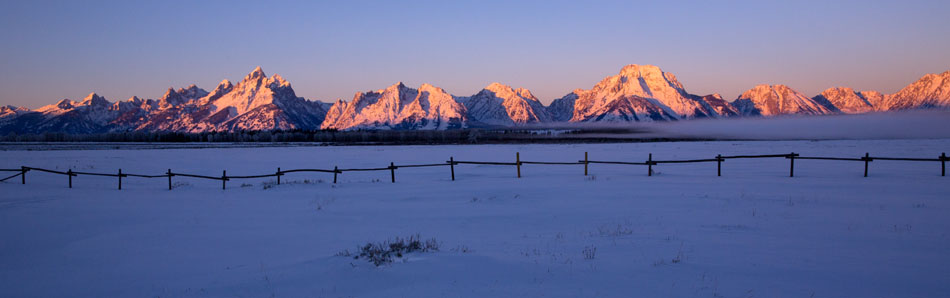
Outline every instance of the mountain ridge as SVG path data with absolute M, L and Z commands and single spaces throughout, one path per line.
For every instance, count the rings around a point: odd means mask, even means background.
M 630 64 L 623 67 L 617 74 L 605 77 L 589 89 L 576 89 L 545 106 L 526 88 L 516 88 L 496 82 L 469 96 L 457 96 L 430 84 L 423 84 L 417 89 L 398 82 L 385 88 L 357 93 L 349 102 L 338 99 L 333 103 L 310 100 L 297 96 L 289 82 L 278 74 L 268 77 L 259 65 L 236 84 L 226 79 L 209 92 L 193 84 L 177 89 L 170 86 L 159 99 L 143 99 L 135 96 L 123 101 L 111 102 L 93 91 L 79 101 L 65 99 L 33 110 L 12 106 L 0 106 L 0 133 L 42 133 L 46 132 L 91 133 L 130 131 L 165 131 L 182 132 L 313 129 L 450 129 L 473 127 L 502 127 L 561 122 L 616 122 L 675 121 L 704 118 L 748 117 L 769 117 L 781 115 L 832 115 L 924 109 L 950 109 L 950 71 L 925 75 L 892 95 L 873 91 L 856 91 L 847 87 L 832 87 L 811 98 L 785 85 L 758 85 L 744 92 L 730 103 L 717 94 L 699 95 L 690 94 L 676 76 L 655 66 Z

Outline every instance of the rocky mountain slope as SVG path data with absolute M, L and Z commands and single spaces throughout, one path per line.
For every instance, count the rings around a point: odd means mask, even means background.
M 339 100 L 331 106 L 321 127 L 325 129 L 441 129 L 462 128 L 466 126 L 466 108 L 443 89 L 425 83 L 418 89 L 410 88 L 400 82 L 383 89 L 358 93 L 354 97 L 349 103 Z
M 884 97 L 881 93 L 874 91 L 864 91 L 858 92 L 846 87 L 834 87 L 826 90 L 817 96 L 813 97 L 812 99 L 826 106 L 829 110 L 838 111 L 849 114 L 864 113 L 876 111 L 883 101 Z
M 457 100 L 466 107 L 468 120 L 479 125 L 509 126 L 525 124 L 551 122 L 552 118 L 547 109 L 529 90 L 522 88 L 513 89 L 512 87 L 498 83 L 492 83 L 479 92 L 469 97 L 462 97 Z
M 932 108 L 945 109 L 950 108 L 950 70 L 939 74 L 928 74 L 894 94 L 889 95 L 885 98 L 880 110 L 888 111 L 895 110 L 921 109 Z
M 741 94 L 732 104 L 735 109 L 743 116 L 766 116 L 789 115 L 821 115 L 832 114 L 836 112 L 807 96 L 784 85 L 758 85 L 753 88 Z

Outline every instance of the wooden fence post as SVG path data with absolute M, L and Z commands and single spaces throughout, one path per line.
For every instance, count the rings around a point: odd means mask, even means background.
M 584 175 L 587 176 L 588 176 L 588 164 L 589 166 L 588 152 L 585 152 L 584 155 Z
M 449 164 L 450 162 L 451 180 L 455 182 L 454 164 L 455 166 L 454 157 L 450 157 L 450 159 Z
M 171 190 L 172 190 L 172 173 L 170 169 L 167 170 L 168 182 L 168 189 Z
M 945 167 L 946 162 L 948 159 L 945 152 L 943 153 L 942 153 L 940 157 L 941 161 L 941 176 L 946 176 L 946 165 Z
M 394 183 L 395 183 L 395 171 L 394 171 L 396 167 L 395 167 L 393 162 L 391 162 L 391 166 L 390 164 L 389 168 L 391 171 L 391 182 Z
M 336 184 L 337 182 L 337 175 L 339 172 L 338 168 L 336 165 L 334 168 L 334 174 L 333 183 Z
M 648 156 L 648 162 L 647 160 L 648 170 L 648 176 L 652 176 L 652 164 L 653 166 L 652 158 L 652 154 L 651 152 Z
M 516 152 L 516 159 L 517 177 L 520 178 L 521 178 L 521 167 L 520 156 L 520 152 Z
M 122 173 L 121 169 L 118 169 L 118 190 L 121 190 L 122 188 Z
M 796 155 L 793 151 L 788 157 L 790 160 L 790 177 L 794 177 L 794 159 Z
M 73 175 L 71 170 L 70 168 L 67 172 L 68 179 L 69 183 L 68 182 L 69 188 L 72 188 L 72 179 Z
M 226 189 L 226 180 L 227 182 L 226 170 L 223 170 L 222 177 L 222 188 L 223 190 Z
M 282 175 L 280 166 L 279 168 L 278 166 L 276 174 L 277 180 L 277 184 L 280 185 L 280 178 Z
M 27 168 L 25 166 L 21 166 L 21 184 L 25 184 L 26 178 L 25 180 L 26 171 L 27 173 Z
M 717 176 L 721 176 L 721 164 L 723 160 L 721 154 L 718 154 L 716 158 L 717 162 Z
M 863 159 L 865 163 L 864 168 L 864 177 L 868 177 L 868 172 L 870 157 L 869 158 L 869 153 L 866 152 L 866 154 L 864 158 L 861 159 Z

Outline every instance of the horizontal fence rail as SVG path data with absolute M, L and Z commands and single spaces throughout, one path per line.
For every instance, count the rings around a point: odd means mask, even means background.
M 865 159 L 861 158 L 847 158 L 827 157 L 804 157 L 798 156 L 800 157 L 796 157 L 796 159 L 817 160 L 826 160 L 845 161 L 862 161 Z
M 917 158 L 901 158 L 881 157 L 872 157 L 873 159 L 880 160 L 904 161 L 941 161 L 941 159 L 937 159 Z
M 936 158 L 876 157 L 872 157 L 868 152 L 863 156 L 855 158 L 845 157 L 801 156 L 797 153 L 757 155 L 734 155 L 728 156 L 718 155 L 713 158 L 704 159 L 654 160 L 650 153 L 645 161 L 612 161 L 590 160 L 587 151 L 584 155 L 584 159 L 573 162 L 549 161 L 521 161 L 520 152 L 516 152 L 514 162 L 484 161 L 464 161 L 456 160 L 452 157 L 444 163 L 416 164 L 396 165 L 392 163 L 387 167 L 365 168 L 302 169 L 282 170 L 278 167 L 276 172 L 256 175 L 227 175 L 227 171 L 222 171 L 222 175 L 218 176 L 173 172 L 169 168 L 164 174 L 152 175 L 125 173 L 120 169 L 115 173 L 103 173 L 68 170 L 64 171 L 24 166 L 19 169 L 0 169 L 0 172 L 17 172 L 11 176 L 0 179 L 1 183 L 16 177 L 21 177 L 21 184 L 26 184 L 26 174 L 31 171 L 68 176 L 69 188 L 72 188 L 72 177 L 81 176 L 94 176 L 118 178 L 118 189 L 122 190 L 122 179 L 130 177 L 139 178 L 167 178 L 169 191 L 173 188 L 172 177 L 182 177 L 222 181 L 222 189 L 226 188 L 226 182 L 232 179 L 255 179 L 276 177 L 277 184 L 281 184 L 281 177 L 287 174 L 312 172 L 323 173 L 333 173 L 333 183 L 337 183 L 337 175 L 347 172 L 390 171 L 392 183 L 396 181 L 395 170 L 402 168 L 440 167 L 445 166 L 450 167 L 451 180 L 455 181 L 455 165 L 477 165 L 515 166 L 517 170 L 517 177 L 521 179 L 521 165 L 584 165 L 584 176 L 589 174 L 589 164 L 631 165 L 647 165 L 647 175 L 652 177 L 654 165 L 667 164 L 704 163 L 717 162 L 717 176 L 722 176 L 722 163 L 730 159 L 782 158 L 790 160 L 789 169 L 789 176 L 794 178 L 794 163 L 795 159 L 806 160 L 852 161 L 864 162 L 864 177 L 868 177 L 869 163 L 876 160 L 894 161 L 941 162 L 941 176 L 946 176 L 946 164 L 950 159 L 944 152 Z
M 629 165 L 647 165 L 647 163 L 643 162 L 631 162 L 611 161 L 599 161 L 589 160 L 591 161 L 586 161 L 586 163 L 593 164 L 610 164 Z

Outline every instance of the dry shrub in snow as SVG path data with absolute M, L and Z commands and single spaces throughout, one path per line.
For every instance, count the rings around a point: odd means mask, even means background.
M 393 239 L 382 242 L 368 243 L 358 248 L 358 254 L 354 255 L 347 250 L 345 250 L 337 254 L 339 256 L 353 256 L 354 259 L 364 258 L 376 266 L 392 263 L 395 258 L 402 258 L 404 254 L 416 252 L 430 252 L 439 250 L 439 244 L 434 238 L 426 240 L 422 240 L 418 234 L 405 238 L 397 237 Z

